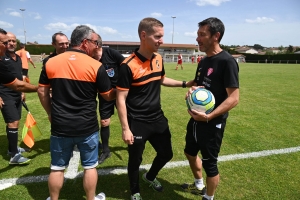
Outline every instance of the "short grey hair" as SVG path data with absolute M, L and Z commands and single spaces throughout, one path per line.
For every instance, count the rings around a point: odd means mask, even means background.
M 71 42 L 70 46 L 74 47 L 76 46 L 80 46 L 80 45 L 84 39 L 90 39 L 93 32 L 94 33 L 96 32 L 91 28 L 89 26 L 83 25 L 78 25 L 73 31 L 71 35 Z

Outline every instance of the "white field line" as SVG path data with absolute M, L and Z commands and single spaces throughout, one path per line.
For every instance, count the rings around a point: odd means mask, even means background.
M 219 162 L 236 160 L 253 158 L 262 157 L 279 154 L 287 154 L 300 151 L 300 146 L 296 147 L 282 149 L 267 150 L 256 152 L 247 153 L 241 154 L 234 154 L 222 156 L 221 155 L 218 159 Z M 17 185 L 29 183 L 40 182 L 44 182 L 48 181 L 48 175 L 44 175 L 40 176 L 34 176 L 17 178 L 13 178 L 0 180 L 0 190 L 3 190 L 12 186 Z M 83 175 L 83 171 L 79 172 L 78 173 L 79 157 L 79 152 L 76 150 L 74 150 L 72 159 L 71 158 L 69 166 L 65 175 L 65 179 L 72 179 L 84 176 Z M 98 175 L 120 174 L 124 174 L 127 173 L 127 167 L 119 167 L 119 168 L 97 169 Z M 175 162 L 170 162 L 166 164 L 164 168 L 173 168 L 177 167 L 188 166 L 188 161 L 173 161 Z M 151 164 L 140 165 L 140 170 L 147 170 L 150 168 Z

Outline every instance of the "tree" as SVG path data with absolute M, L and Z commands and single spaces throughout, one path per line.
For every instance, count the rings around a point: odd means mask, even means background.
M 266 51 L 265 55 L 274 55 L 274 52 L 272 51 Z
M 294 49 L 292 45 L 289 45 L 288 49 L 287 47 L 287 52 L 285 53 L 289 54 L 293 53 Z
M 284 47 L 282 45 L 277 48 L 282 52 L 284 49 Z
M 229 52 L 230 51 L 230 47 L 225 45 L 220 44 L 221 49 L 223 49 L 225 51 Z
M 263 50 L 265 48 L 259 44 L 254 44 L 253 48 L 257 50 Z

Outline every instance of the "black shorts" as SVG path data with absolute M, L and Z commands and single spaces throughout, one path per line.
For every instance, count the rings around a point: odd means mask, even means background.
M 114 113 L 114 108 L 116 104 L 116 100 L 108 101 L 106 101 L 99 93 L 98 97 L 99 101 L 99 108 L 100 118 L 103 119 L 109 119 Z
M 11 123 L 15 121 L 19 121 L 21 118 L 22 105 L 21 100 L 6 100 L 5 99 L 4 104 L 1 110 L 3 118 L 4 118 L 5 123 Z
M 208 159 L 217 160 L 220 150 L 223 137 L 224 131 L 226 124 L 226 120 L 222 120 L 224 121 L 219 123 L 213 122 L 208 122 L 210 123 L 202 122 L 198 122 L 194 120 L 191 118 L 187 125 L 186 141 L 186 145 L 184 151 L 188 154 L 192 156 L 196 156 L 200 150 L 202 157 L 202 159 Z
M 28 76 L 28 69 L 22 69 L 22 75 L 24 76 Z

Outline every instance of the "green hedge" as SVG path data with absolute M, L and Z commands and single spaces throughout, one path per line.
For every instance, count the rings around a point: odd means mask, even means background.
M 255 60 L 264 60 L 265 62 L 266 58 L 268 60 L 300 60 L 300 54 L 280 54 L 268 55 L 264 55 L 250 54 L 244 53 L 242 54 L 246 56 L 246 61 Z
M 38 45 L 26 45 L 26 47 L 25 47 L 28 52 L 32 55 L 39 55 L 43 53 L 45 53 L 47 55 L 51 54 L 50 53 L 50 52 L 54 52 L 55 50 L 55 48 L 51 45 L 40 45 L 36 44 Z

